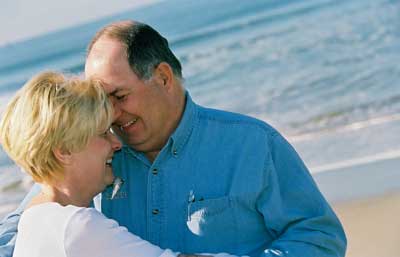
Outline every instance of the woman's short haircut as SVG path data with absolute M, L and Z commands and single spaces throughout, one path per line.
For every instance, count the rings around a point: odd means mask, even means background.
M 56 179 L 63 178 L 63 165 L 56 157 L 53 150 L 57 149 L 71 153 L 82 151 L 92 136 L 104 133 L 109 127 L 112 121 L 113 109 L 99 81 L 93 80 L 84 80 L 72 77 L 67 77 L 59 73 L 51 72 L 44 72 L 33 77 L 18 91 L 7 107 L 0 122 L 0 141 L 4 149 L 10 157 L 38 182 L 53 183 Z

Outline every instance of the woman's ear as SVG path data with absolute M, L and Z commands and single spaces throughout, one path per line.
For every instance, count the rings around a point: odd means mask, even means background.
M 54 156 L 58 159 L 56 160 L 60 161 L 62 164 L 66 165 L 70 164 L 72 160 L 72 155 L 69 151 L 58 148 L 53 149 L 53 151 Z

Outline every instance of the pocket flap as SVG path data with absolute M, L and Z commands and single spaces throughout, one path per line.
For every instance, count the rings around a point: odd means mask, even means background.
M 189 204 L 188 212 L 188 216 L 193 217 L 200 217 L 211 216 L 216 215 L 225 211 L 225 210 L 230 208 L 231 204 L 231 198 L 229 197 L 221 197 L 223 198 L 207 199 L 201 200 L 190 203 Z

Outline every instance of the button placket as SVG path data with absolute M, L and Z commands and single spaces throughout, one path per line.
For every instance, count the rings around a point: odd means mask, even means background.
M 150 215 L 149 226 L 149 240 L 156 243 L 159 243 L 162 223 L 161 218 L 162 220 L 162 215 L 160 215 L 162 211 L 161 207 L 162 205 L 162 187 L 161 183 L 160 170 L 158 166 L 154 166 L 150 168 L 149 179 L 149 183 L 151 186 L 150 199 L 149 211 Z

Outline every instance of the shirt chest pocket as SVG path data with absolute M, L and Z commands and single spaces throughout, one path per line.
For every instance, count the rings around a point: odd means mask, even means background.
M 227 247 L 231 250 L 236 247 L 237 242 L 236 235 L 238 231 L 235 216 L 235 201 L 229 197 L 221 197 L 223 198 L 211 199 L 206 199 L 188 203 L 187 208 L 185 241 L 186 245 L 190 245 L 192 251 L 203 251 L 207 250 L 214 251 L 218 249 L 210 249 L 216 247 L 221 249 L 227 251 Z

